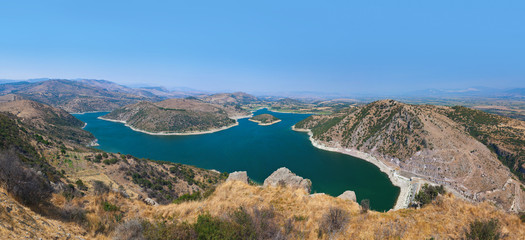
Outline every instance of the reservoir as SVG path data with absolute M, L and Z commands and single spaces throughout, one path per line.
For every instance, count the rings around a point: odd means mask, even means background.
M 305 114 L 277 113 L 262 109 L 254 113 L 256 115 L 266 113 L 272 114 L 283 121 L 267 126 L 260 126 L 246 118 L 238 120 L 240 125 L 225 130 L 209 134 L 178 136 L 168 136 L 150 135 L 134 131 L 122 124 L 98 119 L 96 118 L 107 113 L 96 113 L 74 114 L 77 118 L 87 123 L 85 130 L 94 134 L 100 145 L 96 147 L 107 152 L 130 154 L 140 158 L 169 161 L 191 165 L 207 169 L 214 169 L 222 172 L 247 171 L 249 177 L 257 183 L 261 183 L 274 171 L 281 167 L 286 167 L 298 175 L 312 180 L 312 193 L 325 193 L 333 196 L 337 196 L 347 190 L 355 191 L 359 203 L 363 199 L 369 199 L 371 208 L 378 211 L 386 211 L 393 207 L 401 189 L 392 184 L 385 173 L 381 172 L 376 166 L 363 160 L 344 154 L 317 149 L 311 143 L 306 133 L 292 131 L 291 126 L 309 116 Z

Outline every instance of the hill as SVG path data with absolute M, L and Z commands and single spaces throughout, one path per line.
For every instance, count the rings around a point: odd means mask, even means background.
M 93 143 L 95 139 L 91 133 L 81 130 L 84 125 L 84 123 L 63 110 L 59 109 L 43 104 L 29 100 L 18 100 L 14 101 L 0 103 L 0 112 L 6 112 L 12 114 L 20 119 L 25 124 L 32 126 L 38 133 L 47 135 L 59 141 L 70 141 L 76 144 L 85 145 Z
M 129 88 L 108 81 L 100 80 L 80 80 L 76 81 L 68 80 L 56 79 L 36 82 L 20 82 L 0 84 L 0 95 L 13 94 L 23 98 L 43 103 L 71 112 L 109 111 L 130 104 L 143 100 L 151 100 L 156 101 L 162 99 L 155 95 L 146 91 L 142 91 Z
M 524 138 L 525 122 L 462 107 L 446 107 L 427 105 L 411 105 L 389 100 L 380 100 L 361 107 L 352 107 L 327 116 L 312 116 L 296 124 L 294 128 L 311 130 L 312 139 L 317 146 L 328 147 L 349 154 L 360 155 L 364 152 L 380 161 L 376 164 L 388 166 L 391 176 L 400 175 L 410 178 L 420 178 L 438 184 L 444 184 L 456 193 L 473 201 L 490 201 L 507 210 L 520 211 L 525 210 L 525 188 L 518 178 L 524 177 L 519 169 L 523 169 Z
M 281 120 L 270 114 L 259 114 L 261 115 L 257 115 L 249 119 L 251 121 L 259 123 L 259 125 L 269 125 L 274 124 L 281 121 Z
M 243 118 L 251 115 L 251 112 L 248 110 L 254 109 L 261 106 L 262 102 L 261 100 L 254 96 L 246 93 L 240 92 L 233 93 L 222 93 L 203 96 L 200 97 L 201 100 L 208 103 L 213 104 L 222 108 L 227 111 L 230 117 L 235 118 Z
M 229 117 L 227 111 L 220 107 L 194 99 L 169 99 L 157 103 L 145 102 L 141 102 L 120 108 L 102 117 L 104 119 L 119 121 L 124 122 L 132 128 L 152 133 L 165 134 L 193 134 L 219 130 L 234 126 L 237 124 L 235 120 Z

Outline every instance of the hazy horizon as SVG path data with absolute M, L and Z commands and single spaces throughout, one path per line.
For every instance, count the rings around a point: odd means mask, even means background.
M 70 79 L 80 78 L 103 79 L 125 85 L 148 84 L 153 86 L 184 87 L 212 92 L 230 91 L 259 92 L 301 92 L 391 94 L 430 89 L 464 89 L 479 86 L 492 87 L 501 89 L 525 87 L 525 32 L 523 28 L 525 3 L 518 1 L 494 2 L 483 1 L 395 2 L 387 1 L 352 3 L 340 0 L 329 4 L 306 1 L 266 1 L 262 3 L 225 1 L 204 3 L 184 2 L 147 2 L 133 1 L 119 2 L 93 1 L 82 3 L 62 1 L 3 2 L 0 18 L 0 78 L 7 79 L 53 78 Z

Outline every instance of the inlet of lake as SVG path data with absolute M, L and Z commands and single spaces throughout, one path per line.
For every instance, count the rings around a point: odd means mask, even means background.
M 363 199 L 370 199 L 370 208 L 379 211 L 386 211 L 393 207 L 401 189 L 392 184 L 385 173 L 381 172 L 376 166 L 364 160 L 344 154 L 322 150 L 314 147 L 311 143 L 306 133 L 293 131 L 290 127 L 310 115 L 304 114 L 278 113 L 262 109 L 253 113 L 256 115 L 266 113 L 272 114 L 283 121 L 267 126 L 260 126 L 256 123 L 243 119 L 238 120 L 239 125 L 225 130 L 209 134 L 178 136 L 172 135 L 168 136 L 150 135 L 132 130 L 123 124 L 98 119 L 96 118 L 107 113 L 94 113 L 74 114 L 77 118 L 87 123 L 85 129 L 93 134 L 98 139 L 99 149 L 115 153 L 130 154 L 136 157 L 168 161 L 196 166 L 202 168 L 228 172 L 239 171 L 247 171 L 249 178 L 261 184 L 272 172 L 281 167 L 286 167 L 298 175 L 312 180 L 312 192 L 325 193 L 333 196 L 337 196 L 347 190 L 355 191 L 359 203 Z

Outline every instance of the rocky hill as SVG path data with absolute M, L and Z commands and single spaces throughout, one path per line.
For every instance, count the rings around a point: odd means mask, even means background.
M 519 211 L 525 210 L 525 188 L 518 178 L 523 178 L 523 168 L 525 148 L 525 123 L 521 121 L 494 115 L 462 107 L 446 107 L 427 105 L 410 105 L 391 100 L 383 100 L 371 103 L 363 107 L 352 107 L 327 116 L 312 116 L 296 124 L 294 128 L 311 130 L 312 138 L 317 144 L 347 151 L 355 151 L 368 153 L 393 169 L 398 169 L 400 174 L 409 177 L 419 177 L 437 184 L 444 184 L 461 195 L 473 201 L 490 200 L 506 210 Z
M 191 99 L 171 99 L 155 103 L 147 102 L 141 102 L 119 108 L 101 118 L 124 122 L 128 125 L 136 129 L 154 133 L 163 133 L 167 134 L 172 133 L 187 134 L 218 130 L 233 126 L 237 124 L 235 120 L 231 118 L 226 110 L 220 107 L 193 98 Z
M 46 81 L 32 82 L 20 82 L 0 84 L 0 95 L 13 94 L 23 98 L 43 103 L 71 112 L 108 111 L 143 100 L 157 101 L 163 99 L 149 92 L 133 89 L 107 81 L 101 80 L 77 80 L 79 81 L 55 79 Z

